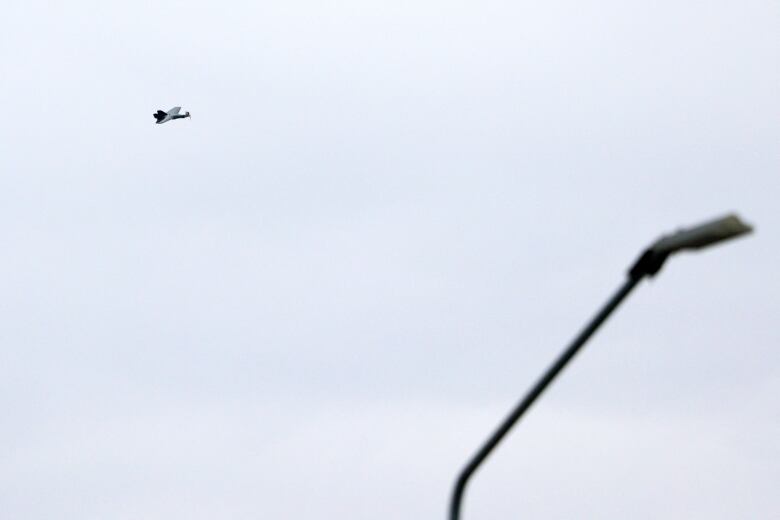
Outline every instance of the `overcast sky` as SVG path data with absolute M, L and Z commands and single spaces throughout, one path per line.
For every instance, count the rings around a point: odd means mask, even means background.
M 444 519 L 454 476 L 492 429 L 622 279 L 638 253 L 660 234 L 735 210 L 757 228 L 755 235 L 707 251 L 673 258 L 657 278 L 641 285 L 475 477 L 466 496 L 464 519 L 780 519 L 780 327 L 780 37 L 780 4 L 773 0 L 719 1 L 298 1 L 273 2 L 4 0 L 0 29 L 0 518 L 33 520 Z M 193 117 L 155 126 L 152 114 L 179 105 Z

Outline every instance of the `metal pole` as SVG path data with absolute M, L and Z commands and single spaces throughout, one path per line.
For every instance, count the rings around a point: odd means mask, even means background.
M 459 520 L 462 500 L 465 489 L 469 479 L 487 457 L 514 425 L 531 406 L 586 342 L 639 282 L 645 274 L 650 274 L 645 270 L 632 270 L 627 281 L 620 287 L 612 297 L 549 368 L 516 406 L 487 441 L 477 452 L 459 474 L 454 487 L 451 500 L 449 519 L 454 520 Z M 656 271 L 665 258 L 653 258 L 658 265 Z M 645 262 L 649 261 L 652 255 L 648 253 Z
M 470 478 L 514 425 L 577 353 L 586 342 L 640 281 L 643 277 L 656 275 L 671 254 L 686 249 L 699 249 L 752 232 L 752 227 L 742 222 L 737 215 L 731 214 L 663 237 L 645 250 L 629 270 L 627 280 L 556 360 L 511 412 L 498 428 L 461 471 L 455 483 L 450 504 L 450 520 L 459 520 L 461 505 L 466 486 Z

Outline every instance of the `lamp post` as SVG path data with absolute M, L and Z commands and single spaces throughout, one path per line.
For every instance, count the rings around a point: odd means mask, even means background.
M 668 257 L 677 252 L 688 249 L 700 249 L 751 232 L 752 228 L 733 214 L 687 229 L 682 229 L 672 234 L 663 236 L 645 250 L 627 273 L 627 278 L 622 285 L 563 352 L 559 356 L 463 468 L 457 477 L 452 493 L 449 514 L 450 520 L 459 520 L 462 501 L 465 489 L 469 479 L 514 425 L 530 407 L 600 326 L 645 276 L 654 276 L 661 268 Z

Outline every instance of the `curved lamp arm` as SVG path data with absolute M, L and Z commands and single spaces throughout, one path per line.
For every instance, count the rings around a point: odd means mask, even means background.
M 450 520 L 459 520 L 462 501 L 467 483 L 473 474 L 505 436 L 599 327 L 645 276 L 653 276 L 659 271 L 668 257 L 676 252 L 687 249 L 698 249 L 751 232 L 752 227 L 742 222 L 737 216 L 732 214 L 686 229 L 682 229 L 670 235 L 663 236 L 646 250 L 629 270 L 627 279 L 624 283 L 548 369 L 510 413 L 459 473 L 453 489 L 450 505 L 449 516 Z

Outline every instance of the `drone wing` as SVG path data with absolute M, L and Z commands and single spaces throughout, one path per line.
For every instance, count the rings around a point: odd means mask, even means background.
M 178 115 L 181 108 L 182 107 L 173 107 L 168 111 L 168 115 L 171 116 Z

